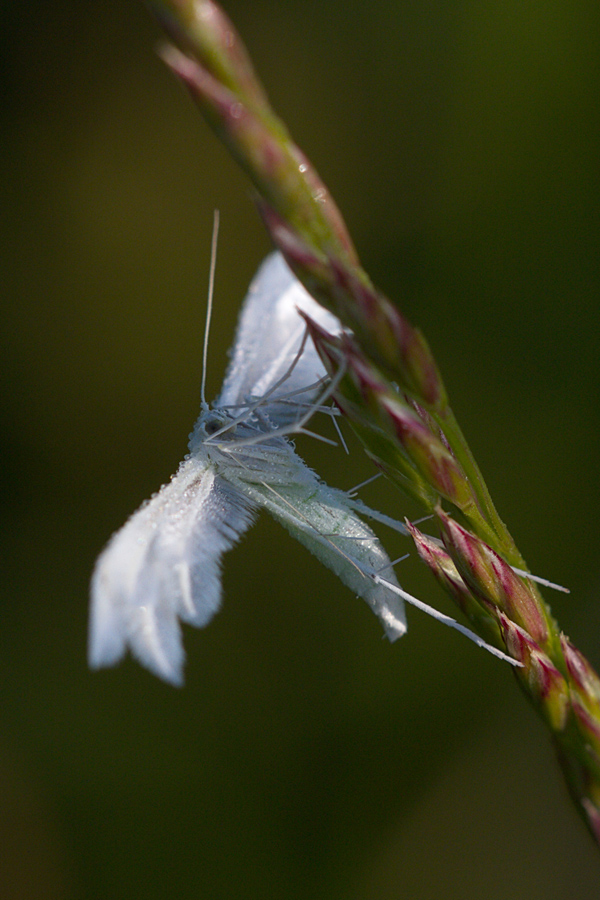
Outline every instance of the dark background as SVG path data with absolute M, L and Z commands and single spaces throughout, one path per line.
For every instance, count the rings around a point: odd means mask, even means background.
M 266 516 L 225 560 L 223 611 L 204 632 L 186 631 L 187 687 L 175 691 L 130 662 L 94 675 L 86 666 L 87 591 L 92 562 L 112 531 L 177 468 L 199 407 L 200 364 L 212 212 L 218 206 L 222 219 L 208 395 L 218 392 L 240 300 L 268 245 L 245 182 L 154 50 L 160 32 L 140 2 L 3 2 L 1 170 L 3 335 L 1 404 L 3 416 L 0 731 L 0 895 L 11 900 L 98 900 L 110 897 L 306 900 L 428 900 L 439 897 L 526 900 L 597 897 L 600 869 L 593 845 L 567 799 L 546 734 L 517 688 L 509 668 L 413 609 L 408 636 L 391 647 L 371 612 Z M 562 627 L 598 666 L 600 659 L 598 588 L 598 383 L 600 11 L 592 0 L 453 2 L 231 0 L 226 6 L 245 38 L 273 102 L 336 196 L 369 273 L 429 337 L 458 414 L 501 512 L 533 570 L 572 587 L 572 595 L 549 598 Z M 299 448 L 330 482 L 346 489 L 372 472 L 356 444 L 348 462 L 337 451 L 303 442 Z M 414 556 L 398 569 L 404 586 L 422 598 L 452 612 Z M 364 493 L 365 500 L 399 518 L 412 508 L 381 483 Z M 407 549 L 392 536 L 391 556 Z

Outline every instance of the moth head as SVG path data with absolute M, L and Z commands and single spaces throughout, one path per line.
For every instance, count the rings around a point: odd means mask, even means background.
M 227 429 L 227 427 L 232 420 L 230 416 L 220 411 L 211 411 L 206 414 L 204 418 L 200 420 L 201 428 L 205 435 L 208 437 L 215 435 L 224 428 Z
M 225 443 L 234 437 L 237 427 L 234 418 L 223 410 L 215 409 L 203 411 L 198 419 L 190 436 L 189 449 L 193 453 L 206 443 Z

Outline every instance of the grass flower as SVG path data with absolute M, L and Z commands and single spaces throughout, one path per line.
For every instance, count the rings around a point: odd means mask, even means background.
M 227 16 L 213 0 L 152 0 L 151 5 L 173 43 L 161 52 L 164 60 L 189 90 L 207 120 L 248 175 L 257 193 L 257 205 L 272 239 L 305 289 L 350 331 L 335 334 L 309 321 L 311 337 L 328 374 L 338 376 L 334 399 L 379 469 L 408 495 L 417 499 L 438 524 L 441 540 L 426 537 L 414 526 L 408 526 L 421 558 L 469 620 L 473 628 L 521 664 L 514 673 L 529 700 L 547 724 L 575 804 L 596 840 L 600 842 L 600 680 L 586 659 L 560 631 L 509 532 L 498 515 L 478 467 L 450 407 L 440 373 L 425 338 L 373 284 L 362 267 L 341 216 L 325 185 L 271 108 L 241 40 Z

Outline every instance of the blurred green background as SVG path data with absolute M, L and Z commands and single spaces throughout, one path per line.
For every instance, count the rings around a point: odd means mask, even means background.
M 0 896 L 9 900 L 98 900 L 104 898 L 375 900 L 597 898 L 600 866 L 592 843 L 571 807 L 544 730 L 519 693 L 509 668 L 413 609 L 407 638 L 390 647 L 371 613 L 283 531 L 264 517 L 224 562 L 224 608 L 205 632 L 186 631 L 187 683 L 181 692 L 166 686 L 129 661 L 113 671 L 88 673 L 85 656 L 88 582 L 94 559 L 112 531 L 177 468 L 199 407 L 200 362 L 212 212 L 222 210 L 209 395 L 218 392 L 240 300 L 268 244 L 245 183 L 186 95 L 153 52 L 160 33 L 141 2 L 73 0 L 5 2 L 1 35 L 2 393 L 3 424 L 0 733 Z M 502 513 L 533 570 L 570 586 L 573 594 L 549 598 L 563 628 L 599 666 L 598 386 L 600 9 L 592 0 L 407 2 L 369 0 L 229 0 L 227 8 L 247 42 L 273 102 L 338 199 L 368 272 L 426 333 L 440 363 L 456 410 Z M 348 461 L 339 450 L 303 443 L 298 447 L 332 484 L 349 488 L 372 472 L 356 444 Z M 413 555 L 398 571 L 405 587 L 448 612 L 453 612 Z M 396 517 L 415 512 L 387 486 L 376 484 L 363 497 Z M 392 535 L 391 556 L 407 549 Z

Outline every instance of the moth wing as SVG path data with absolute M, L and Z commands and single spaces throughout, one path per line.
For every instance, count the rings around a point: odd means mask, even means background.
M 304 320 L 298 313 L 299 308 L 333 334 L 339 334 L 343 328 L 337 318 L 318 304 L 308 293 L 291 271 L 280 253 L 276 252 L 269 255 L 262 264 L 251 284 L 241 310 L 230 362 L 220 395 L 214 406 L 242 404 L 251 397 L 262 398 L 290 369 L 299 352 L 306 329 Z M 273 422 L 282 424 L 297 417 L 297 408 L 277 401 L 277 399 L 313 384 L 325 374 L 325 369 L 309 337 L 301 355 L 289 376 L 270 398 L 265 410 Z M 311 403 L 320 391 L 315 389 L 298 395 L 296 402 Z
M 220 560 L 223 553 L 230 549 L 252 522 L 252 502 L 214 474 L 214 470 L 195 458 L 185 460 L 171 481 L 137 511 L 113 537 L 97 561 L 92 579 L 89 645 L 89 663 L 94 668 L 116 664 L 129 648 L 139 661 L 157 675 L 174 684 L 181 684 L 184 657 L 179 620 L 201 627 L 207 624 L 219 607 L 221 594 Z
M 407 628 L 403 599 L 382 583 L 375 583 L 370 574 L 383 574 L 387 582 L 394 586 L 398 584 L 389 557 L 373 531 L 357 515 L 343 492 L 329 487 L 318 479 L 295 453 L 293 463 L 302 465 L 302 477 L 287 483 L 276 482 L 248 485 L 246 489 L 254 502 L 261 505 L 325 565 L 335 573 L 343 583 L 366 601 L 382 623 L 389 641 L 394 641 L 406 632 Z

